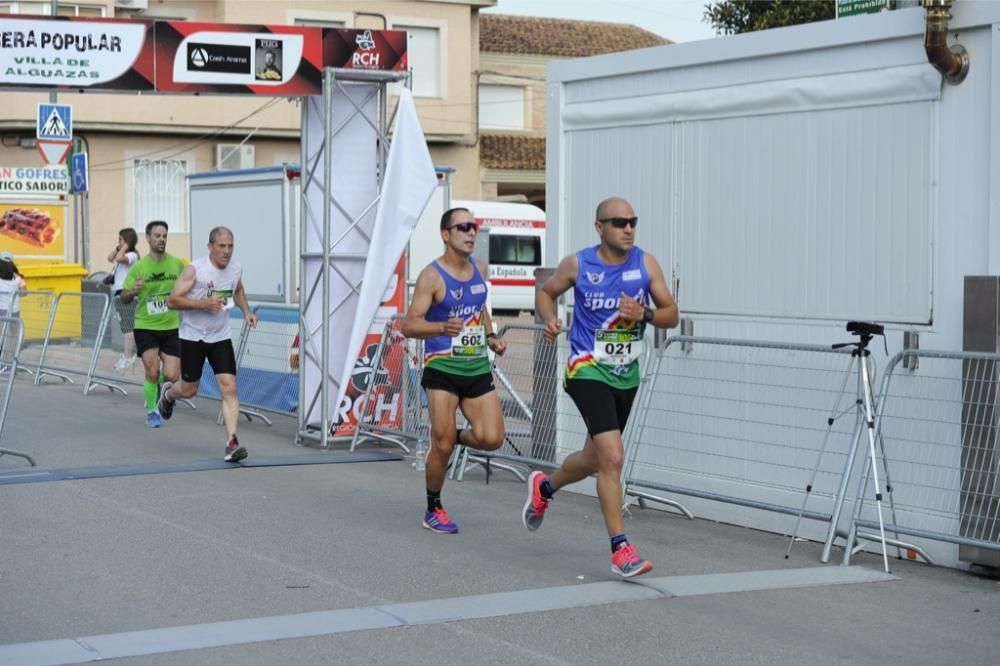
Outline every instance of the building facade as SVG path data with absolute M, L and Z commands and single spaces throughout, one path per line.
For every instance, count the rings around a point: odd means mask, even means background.
M 170 251 L 182 256 L 199 253 L 207 239 L 190 239 L 185 179 L 188 174 L 216 169 L 261 167 L 299 161 L 300 103 L 290 98 L 90 93 L 59 93 L 57 102 L 73 106 L 73 131 L 88 152 L 90 165 L 89 230 L 77 238 L 71 224 L 66 224 L 66 260 L 84 263 L 90 271 L 107 270 L 105 259 L 121 227 L 143 228 L 150 219 L 167 219 L 171 229 Z M 87 2 L 59 2 L 60 15 L 99 17 L 407 30 L 412 84 L 420 117 L 435 163 L 454 167 L 454 195 L 479 199 L 479 151 L 475 129 L 474 73 L 479 69 L 479 8 L 495 6 L 497 0 L 411 0 L 355 2 L 340 0 L 275 0 L 268 2 L 237 0 L 94 0 Z M 47 93 L 2 91 L 0 97 L 0 166 L 42 166 L 42 160 L 34 147 L 36 105 L 50 100 Z M 49 15 L 51 2 L 0 2 L 0 13 Z
M 632 25 L 546 18 L 483 14 L 480 19 L 480 69 L 476 76 L 478 83 L 478 142 L 480 153 L 483 197 L 526 201 L 545 208 L 546 69 L 549 62 L 670 44 L 669 40 Z

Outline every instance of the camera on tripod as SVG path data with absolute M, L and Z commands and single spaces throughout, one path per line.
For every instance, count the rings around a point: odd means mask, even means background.
M 856 321 L 849 321 L 846 325 L 846 330 L 850 333 L 861 336 L 867 336 L 884 335 L 884 326 L 880 324 Z

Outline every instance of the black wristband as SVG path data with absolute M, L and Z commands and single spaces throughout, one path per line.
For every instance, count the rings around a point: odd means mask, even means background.
M 489 339 L 493 339 L 497 338 L 497 334 L 495 332 L 491 332 L 486 334 L 486 338 Z
M 654 310 L 649 307 L 644 307 L 642 319 L 643 323 L 649 323 L 653 320 L 654 316 Z

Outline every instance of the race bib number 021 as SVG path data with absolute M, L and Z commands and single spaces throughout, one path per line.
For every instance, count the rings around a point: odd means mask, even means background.
M 452 338 L 452 357 L 463 358 L 478 358 L 486 356 L 486 349 L 484 328 L 481 324 L 477 326 L 468 326 L 464 327 L 460 334 Z
M 622 330 L 611 330 L 599 329 L 595 331 L 594 358 L 603 365 L 616 366 L 627 365 L 638 359 L 640 352 L 642 335 L 639 328 Z

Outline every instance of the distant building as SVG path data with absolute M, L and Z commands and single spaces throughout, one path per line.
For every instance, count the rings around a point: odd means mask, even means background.
M 633 25 L 534 17 L 480 14 L 478 92 L 478 119 L 482 194 L 484 198 L 521 198 L 544 208 L 545 196 L 546 65 L 552 60 L 583 57 L 671 44 L 669 40 Z

